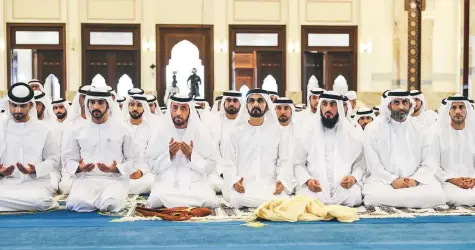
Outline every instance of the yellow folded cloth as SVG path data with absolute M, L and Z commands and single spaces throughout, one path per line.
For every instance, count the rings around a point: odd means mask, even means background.
M 295 197 L 288 199 L 273 200 L 266 203 L 257 208 L 257 209 L 254 213 L 255 217 L 271 221 L 284 221 L 288 222 L 307 221 L 314 221 L 331 220 L 335 218 L 339 221 L 350 223 L 359 220 L 356 209 L 338 205 L 325 205 L 318 200 L 314 200 L 306 196 L 295 196 Z

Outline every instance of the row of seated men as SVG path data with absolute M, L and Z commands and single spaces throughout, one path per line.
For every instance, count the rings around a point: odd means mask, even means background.
M 66 204 L 69 210 L 83 212 L 99 210 L 116 212 L 124 207 L 128 193 L 150 193 L 146 206 L 150 208 L 187 206 L 200 207 L 215 207 L 220 205 L 215 191 L 220 191 L 232 207 L 256 207 L 271 199 L 285 198 L 293 193 L 318 199 L 326 204 L 381 206 L 428 208 L 446 204 L 475 205 L 474 157 L 474 110 L 467 98 L 459 95 L 448 97 L 440 109 L 435 123 L 412 115 L 417 107 L 420 116 L 426 116 L 420 92 L 411 93 L 401 90 L 386 91 L 382 98 L 380 114 L 377 118 L 367 108 L 356 112 L 356 122 L 351 117 L 353 105 L 337 92 L 314 89 L 309 94 L 310 108 L 297 113 L 291 99 L 281 98 L 271 100 L 269 92 L 259 89 L 250 90 L 245 97 L 237 91 L 225 92 L 214 113 L 196 110 L 195 103 L 190 97 L 177 95 L 171 97 L 165 114 L 161 114 L 157 104 L 146 97 L 141 89 L 132 89 L 122 103 L 122 110 L 111 89 L 81 86 L 70 108 L 63 100 L 48 101 L 37 82 L 12 84 L 4 101 L 6 109 L 0 121 L 0 189 L 0 211 L 45 210 L 58 206 L 52 197 L 57 190 L 69 194 Z

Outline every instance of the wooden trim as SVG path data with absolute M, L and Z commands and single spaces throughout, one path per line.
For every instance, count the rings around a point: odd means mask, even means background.
M 166 66 L 167 64 L 165 60 L 169 60 L 162 55 L 166 55 L 166 51 L 162 51 L 162 41 L 164 34 L 167 30 L 179 29 L 185 31 L 193 32 L 193 31 L 198 29 L 206 31 L 209 39 L 209 50 L 207 54 L 202 56 L 207 59 L 203 65 L 204 67 L 205 81 L 208 81 L 208 87 L 204 90 L 205 92 L 206 100 L 211 104 L 214 100 L 214 25 L 198 25 L 192 24 L 188 25 L 174 24 L 156 24 L 156 67 L 155 82 L 157 93 L 157 98 L 161 104 L 163 100 L 163 96 L 160 96 L 161 90 L 161 82 L 164 81 L 166 85 L 166 68 L 161 66 Z
M 305 60 L 304 56 L 305 52 L 315 51 L 328 52 L 353 52 L 353 70 L 354 74 L 355 92 L 358 88 L 358 26 L 320 26 L 302 25 L 301 29 L 301 90 L 306 89 L 307 81 L 304 74 Z M 337 34 L 345 34 L 345 33 L 350 35 L 350 47 L 324 47 L 308 46 L 308 34 L 312 33 Z M 302 91 L 302 102 L 305 103 L 306 97 L 307 94 Z M 324 73 L 324 78 L 326 77 Z
M 62 70 L 63 76 L 62 82 L 60 83 L 63 91 L 62 96 L 65 97 L 67 92 L 67 64 L 66 27 L 66 23 L 7 23 L 6 30 L 6 34 L 7 48 L 6 52 L 7 56 L 7 87 L 11 86 L 11 81 L 12 65 L 12 49 L 25 49 L 48 50 L 62 50 L 63 54 Z M 59 31 L 59 45 L 16 45 L 14 33 L 16 31 Z M 38 79 L 41 81 L 43 79 Z
M 462 85 L 463 95 L 467 97 L 469 96 L 468 90 L 469 76 L 471 70 L 469 66 L 469 53 L 470 53 L 469 49 L 470 43 L 470 11 L 471 7 L 470 4 L 470 0 L 464 0 L 463 13 L 463 72 L 463 76 Z
M 233 76 L 232 64 L 233 56 L 233 52 L 240 52 L 263 51 L 280 51 L 282 54 L 282 81 L 278 87 L 279 92 L 279 96 L 285 96 L 287 88 L 287 78 L 286 43 L 286 25 L 229 25 L 229 40 L 228 44 L 229 52 L 229 89 L 232 90 L 233 89 L 232 82 Z M 278 46 L 236 46 L 236 33 L 278 33 Z

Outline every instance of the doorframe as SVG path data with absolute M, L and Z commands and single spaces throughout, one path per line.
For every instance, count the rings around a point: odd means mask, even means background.
M 285 96 L 287 88 L 287 78 L 286 41 L 286 25 L 229 25 L 229 34 L 228 45 L 229 51 L 228 55 L 229 69 L 229 89 L 233 89 L 232 78 L 233 71 L 232 64 L 233 59 L 232 53 L 235 52 L 264 51 L 278 51 L 282 53 L 282 76 L 281 83 L 278 83 L 279 96 Z M 278 46 L 236 46 L 236 33 L 278 33 Z
M 355 91 L 357 91 L 358 85 L 358 26 L 322 26 L 302 25 L 301 28 L 301 77 L 302 101 L 306 100 L 307 92 L 303 91 L 306 87 L 308 83 L 308 79 L 305 79 L 304 71 L 305 63 L 305 58 L 304 56 L 305 52 L 317 51 L 328 52 L 353 52 L 353 64 L 354 80 Z M 308 34 L 316 34 L 349 34 L 350 42 L 349 46 L 347 47 L 327 46 L 329 47 L 311 46 L 308 45 Z M 325 73 L 325 67 L 324 70 L 324 75 Z
M 165 44 L 162 39 L 167 30 L 178 29 L 186 30 L 201 29 L 205 30 L 209 39 L 208 43 L 209 47 L 206 54 L 203 56 L 202 61 L 204 68 L 205 80 L 208 84 L 208 86 L 205 90 L 205 99 L 211 104 L 214 99 L 214 25 L 195 25 L 187 24 L 189 25 L 175 24 L 156 24 L 156 31 L 155 35 L 156 45 L 156 67 L 155 82 L 158 100 L 160 104 L 163 99 L 161 86 L 162 81 L 165 82 L 165 86 L 167 86 L 166 77 L 166 57 Z M 166 88 L 162 90 L 165 94 Z
M 136 64 L 137 72 L 137 81 L 132 83 L 136 86 L 141 87 L 141 40 L 140 24 L 115 24 L 93 23 L 81 23 L 81 40 L 82 44 L 81 61 L 81 79 L 82 85 L 87 85 L 92 83 L 86 83 L 87 76 L 86 72 L 87 68 L 86 52 L 92 50 L 117 51 L 128 51 L 132 50 L 137 52 L 137 60 Z M 133 45 L 90 45 L 90 32 L 97 32 L 95 31 L 104 32 L 133 32 Z
M 66 96 L 67 88 L 67 65 L 66 56 L 67 52 L 66 45 L 66 23 L 7 23 L 6 25 L 7 59 L 7 87 L 11 86 L 11 82 L 12 52 L 13 49 L 25 49 L 62 50 L 62 72 L 63 78 L 60 84 L 62 89 L 61 95 L 62 97 Z M 59 31 L 59 45 L 36 45 L 32 44 L 26 45 L 17 45 L 16 42 L 15 35 L 14 35 L 16 31 Z M 37 80 L 45 81 L 41 79 Z

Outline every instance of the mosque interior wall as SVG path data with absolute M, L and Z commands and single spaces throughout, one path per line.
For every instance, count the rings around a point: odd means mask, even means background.
M 140 24 L 142 46 L 141 57 L 141 85 L 149 94 L 155 90 L 155 80 L 148 65 L 156 64 L 156 24 L 200 24 L 213 25 L 214 45 L 214 94 L 218 95 L 229 88 L 229 51 L 227 47 L 230 24 L 245 24 L 268 25 L 275 24 L 286 25 L 287 56 L 287 79 L 286 94 L 296 102 L 301 102 L 301 25 L 314 25 L 337 26 L 358 25 L 358 93 L 361 101 L 373 105 L 379 103 L 380 93 L 389 88 L 407 88 L 408 16 L 403 0 L 151 0 L 4 0 L 0 7 L 0 13 L 3 24 L 0 28 L 0 72 L 5 80 L 0 83 L 0 93 L 7 89 L 7 78 L 6 23 L 66 23 L 66 39 L 67 97 L 71 99 L 81 82 L 81 23 L 129 23 Z M 427 0 L 422 19 L 421 74 L 422 86 L 429 108 L 437 108 L 441 97 L 460 91 L 462 60 L 462 37 L 463 1 L 453 0 Z M 475 35 L 475 0 L 472 6 L 470 33 Z M 470 49 L 470 62 L 473 54 Z

